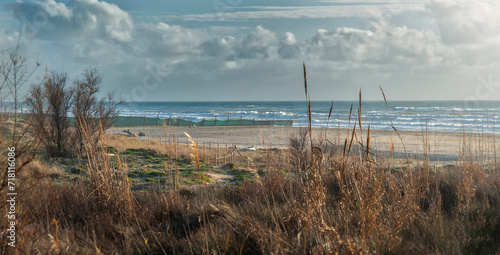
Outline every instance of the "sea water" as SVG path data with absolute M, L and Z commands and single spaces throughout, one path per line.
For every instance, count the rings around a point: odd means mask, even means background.
M 392 129 L 392 124 L 399 130 L 409 130 L 420 131 L 424 129 L 431 131 L 460 132 L 464 131 L 471 132 L 500 133 L 500 101 L 390 101 L 387 106 L 384 101 L 366 101 L 362 103 L 361 116 L 363 128 L 367 128 L 368 124 L 373 129 Z M 277 102 L 127 102 L 120 105 L 120 116 L 128 116 L 158 118 L 163 119 L 172 117 L 195 121 L 219 119 L 224 120 L 228 118 L 235 119 L 278 120 L 293 120 L 293 126 L 299 127 L 308 125 L 307 105 L 305 101 L 283 102 Z M 334 102 L 332 112 L 330 116 L 331 102 L 311 102 L 312 122 L 313 127 L 329 127 L 352 128 L 355 124 L 358 125 L 358 111 L 360 107 L 358 102 L 340 101 Z

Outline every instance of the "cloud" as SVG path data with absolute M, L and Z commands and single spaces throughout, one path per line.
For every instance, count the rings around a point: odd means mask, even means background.
M 13 48 L 14 47 L 15 47 L 19 37 L 19 33 L 17 32 L 13 33 L 10 33 L 0 36 L 0 53 L 4 53 L 3 52 Z
M 10 7 L 14 12 L 14 16 L 27 26 L 32 34 L 39 38 L 48 40 L 53 39 L 63 39 L 62 36 L 71 39 L 83 39 L 100 37 L 104 37 L 121 42 L 127 42 L 132 40 L 134 27 L 134 23 L 130 15 L 118 7 L 117 5 L 95 0 L 77 0 L 73 1 L 71 7 L 65 4 L 54 0 L 43 0 L 45 1 L 16 2 L 11 4 Z
M 294 34 L 290 32 L 286 32 L 284 36 L 284 37 L 281 38 L 279 42 L 278 53 L 279 56 L 284 59 L 289 59 L 297 57 L 300 53 L 300 48 L 296 41 L 295 36 Z
M 275 33 L 258 25 L 250 32 L 239 37 L 229 36 L 225 36 L 220 39 L 212 39 L 204 41 L 200 46 L 202 55 L 209 56 L 227 61 L 235 61 L 247 59 L 267 59 L 272 53 L 273 44 L 276 40 L 276 36 Z
M 280 41 L 278 52 L 281 58 L 290 58 L 299 56 L 310 61 L 328 61 L 357 63 L 357 66 L 364 65 L 386 65 L 399 66 L 405 68 L 412 68 L 425 66 L 429 67 L 439 65 L 453 65 L 456 61 L 455 51 L 442 45 L 438 38 L 433 32 L 426 30 L 419 30 L 395 26 L 388 24 L 383 21 L 372 23 L 369 29 L 364 30 L 344 27 L 331 31 L 323 29 L 319 29 L 315 35 L 301 43 L 297 43 L 292 33 L 287 33 Z
M 248 34 L 243 36 L 240 40 L 238 40 L 234 47 L 236 57 L 241 58 L 249 58 L 268 57 L 269 51 L 268 53 L 269 45 L 276 40 L 275 33 L 269 30 L 265 29 L 260 25 L 255 28 L 256 29 Z
M 35 51 L 42 51 L 40 62 L 52 64 L 49 68 L 62 66 L 77 74 L 84 66 L 99 64 L 106 74 L 106 83 L 127 93 L 148 78 L 159 83 L 149 95 L 151 100 L 164 100 L 163 95 L 167 93 L 172 100 L 190 91 L 199 91 L 199 98 L 225 99 L 230 92 L 241 96 L 233 99 L 252 100 L 266 94 L 270 100 L 281 91 L 287 91 L 288 86 L 301 86 L 301 64 L 304 60 L 308 65 L 312 88 L 317 87 L 323 99 L 342 90 L 345 95 L 356 94 L 357 87 L 374 87 L 373 91 L 383 84 L 396 93 L 415 92 L 409 96 L 425 98 L 424 90 L 438 87 L 450 97 L 467 88 L 466 81 L 478 73 L 489 72 L 500 66 L 499 30 L 498 4 L 491 0 L 434 0 L 426 5 L 422 0 L 408 1 L 391 0 L 384 4 L 371 0 L 355 6 L 342 0 L 344 5 L 293 7 L 240 7 L 237 12 L 225 13 L 222 17 L 239 21 L 252 20 L 248 23 L 236 24 L 240 28 L 213 25 L 218 23 L 207 22 L 207 26 L 197 28 L 190 23 L 182 23 L 189 15 L 177 16 L 178 22 L 136 22 L 130 14 L 113 4 L 95 0 L 76 0 L 69 4 L 49 0 L 17 2 L 11 5 L 15 18 L 36 29 L 36 35 L 26 42 L 31 56 L 38 56 Z M 373 21 L 363 28 L 346 25 L 338 28 L 318 29 L 315 22 L 306 33 L 300 34 L 279 22 L 271 29 L 258 24 L 256 19 L 283 19 L 337 17 L 342 16 L 370 17 Z M 397 23 L 396 19 L 384 20 L 390 15 L 409 10 L 420 10 L 427 20 L 432 20 L 429 26 L 407 27 Z M 0 48 L 13 46 L 18 38 L 14 34 L 0 36 Z M 194 19 L 209 21 L 221 17 L 214 13 L 190 16 Z M 300 99 L 303 91 L 298 88 L 293 94 L 288 100 Z M 287 33 L 276 35 L 280 28 Z
M 428 13 L 433 17 L 436 24 L 438 25 L 441 37 L 444 43 L 453 45 L 464 44 L 473 44 L 496 43 L 500 42 L 500 2 L 495 0 L 432 0 L 427 6 Z
M 144 48 L 140 51 L 148 56 L 150 55 L 169 58 L 172 57 L 169 61 L 174 60 L 179 57 L 196 55 L 200 54 L 200 45 L 209 38 L 205 33 L 199 30 L 190 29 L 175 25 L 169 25 L 161 22 L 156 24 L 143 24 L 137 31 L 138 36 L 136 39 L 139 43 L 140 48 Z
M 200 21 L 204 22 L 211 21 L 234 21 L 251 20 L 274 19 L 320 19 L 342 17 L 371 17 L 374 11 L 395 14 L 407 11 L 421 11 L 425 10 L 425 6 L 423 2 L 405 2 L 399 1 L 394 3 L 354 4 L 338 4 L 319 6 L 250 6 L 223 10 L 213 13 L 209 13 L 180 15 L 167 15 L 161 16 L 165 19 L 180 19 L 184 21 Z

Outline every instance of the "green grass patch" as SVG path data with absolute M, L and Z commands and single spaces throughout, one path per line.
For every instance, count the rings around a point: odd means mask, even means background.
M 191 165 L 186 164 L 181 162 L 178 162 L 178 166 L 181 168 L 189 168 Z
M 135 154 L 136 153 L 136 149 L 127 149 L 122 153 L 125 154 L 130 155 L 131 154 Z
M 251 181 L 253 180 L 254 174 L 250 172 L 243 170 L 233 170 L 229 172 L 228 173 L 234 176 L 231 180 L 234 181 L 238 182 L 242 182 L 246 180 Z
M 152 177 L 165 176 L 166 174 L 165 172 L 156 170 L 152 170 L 148 171 L 139 171 L 129 172 L 128 175 L 130 177 Z
M 228 163 L 222 167 L 229 170 L 234 170 L 236 169 L 236 165 L 233 163 Z
M 106 153 L 113 154 L 117 154 L 118 152 L 118 151 L 115 147 L 111 146 L 107 146 L 109 147 L 105 147 L 104 150 Z M 101 152 L 102 150 L 102 148 L 100 147 L 96 149 L 98 150 L 96 151 Z
M 71 168 L 68 170 L 67 171 L 68 173 L 72 174 L 76 174 L 78 175 L 87 173 L 85 172 L 87 171 L 81 168 L 75 167 L 76 168 Z

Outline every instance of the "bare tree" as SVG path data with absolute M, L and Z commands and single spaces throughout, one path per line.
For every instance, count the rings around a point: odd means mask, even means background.
M 47 73 L 41 84 L 33 86 L 26 100 L 26 102 L 30 110 L 33 120 L 29 123 L 32 129 L 35 137 L 41 141 L 47 150 L 48 157 L 59 157 L 66 156 L 69 152 L 70 124 L 68 118 L 68 111 L 71 109 L 73 90 L 67 87 L 67 73 L 51 71 Z
M 5 147 L 9 145 L 11 149 L 14 148 L 17 162 L 16 167 L 16 175 L 21 172 L 25 165 L 32 161 L 38 148 L 39 143 L 25 134 L 29 131 L 25 126 L 19 125 L 18 103 L 21 99 L 20 90 L 28 81 L 40 65 L 37 61 L 32 67 L 27 63 L 27 59 L 20 54 L 20 44 L 21 34 L 19 34 L 17 43 L 14 48 L 6 50 L 0 52 L 2 57 L 2 62 L 0 66 L 0 103 L 3 103 L 6 98 L 12 99 L 14 104 L 12 109 L 8 109 L 13 111 L 13 125 L 2 117 L 0 123 L 7 132 L 3 132 L 0 138 L 0 145 Z M 2 190 L 7 186 L 8 168 L 3 166 L 0 178 L 0 190 Z M 4 157 L 0 157 L 0 164 L 4 166 L 8 166 Z
M 79 146 L 80 151 L 84 144 L 88 143 L 93 145 L 97 144 L 100 132 L 102 132 L 111 127 L 113 120 L 118 115 L 117 108 L 118 102 L 115 101 L 112 94 L 108 94 L 106 98 L 98 98 L 98 94 L 102 81 L 102 76 L 95 67 L 85 69 L 82 78 L 75 80 L 74 104 L 72 110 L 75 120 L 76 141 Z

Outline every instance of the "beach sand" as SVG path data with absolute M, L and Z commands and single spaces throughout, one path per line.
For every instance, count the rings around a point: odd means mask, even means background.
M 253 146 L 258 149 L 275 148 L 288 148 L 289 138 L 298 134 L 300 128 L 294 127 L 266 126 L 259 127 L 255 126 L 211 126 L 207 127 L 167 127 L 167 136 L 177 137 L 178 143 L 184 144 L 188 142 L 184 132 L 189 133 L 199 146 L 208 146 L 224 148 L 234 146 L 241 148 Z M 500 137 L 487 134 L 481 134 L 441 132 L 428 132 L 424 134 L 420 131 L 399 131 L 407 151 L 411 158 L 422 158 L 424 150 L 424 140 L 427 140 L 428 154 L 432 160 L 449 161 L 457 160 L 460 151 L 463 147 L 464 142 L 473 152 L 478 149 L 493 156 L 494 139 L 498 140 Z M 406 158 L 401 140 L 394 130 L 371 130 L 371 149 L 378 155 L 388 155 L 390 150 L 390 144 L 393 143 L 396 157 Z M 149 140 L 153 139 L 165 142 L 164 129 L 156 126 L 143 126 L 141 127 L 114 127 L 108 130 L 107 134 L 122 134 L 122 130 L 129 130 L 135 134 L 141 132 L 145 133 L 146 137 L 139 137 L 140 140 Z M 326 137 L 331 143 L 343 145 L 348 134 L 352 135 L 352 130 L 331 128 L 314 128 L 313 133 L 315 138 Z M 357 134 L 366 144 L 367 130 L 363 129 L 360 133 L 358 128 Z

